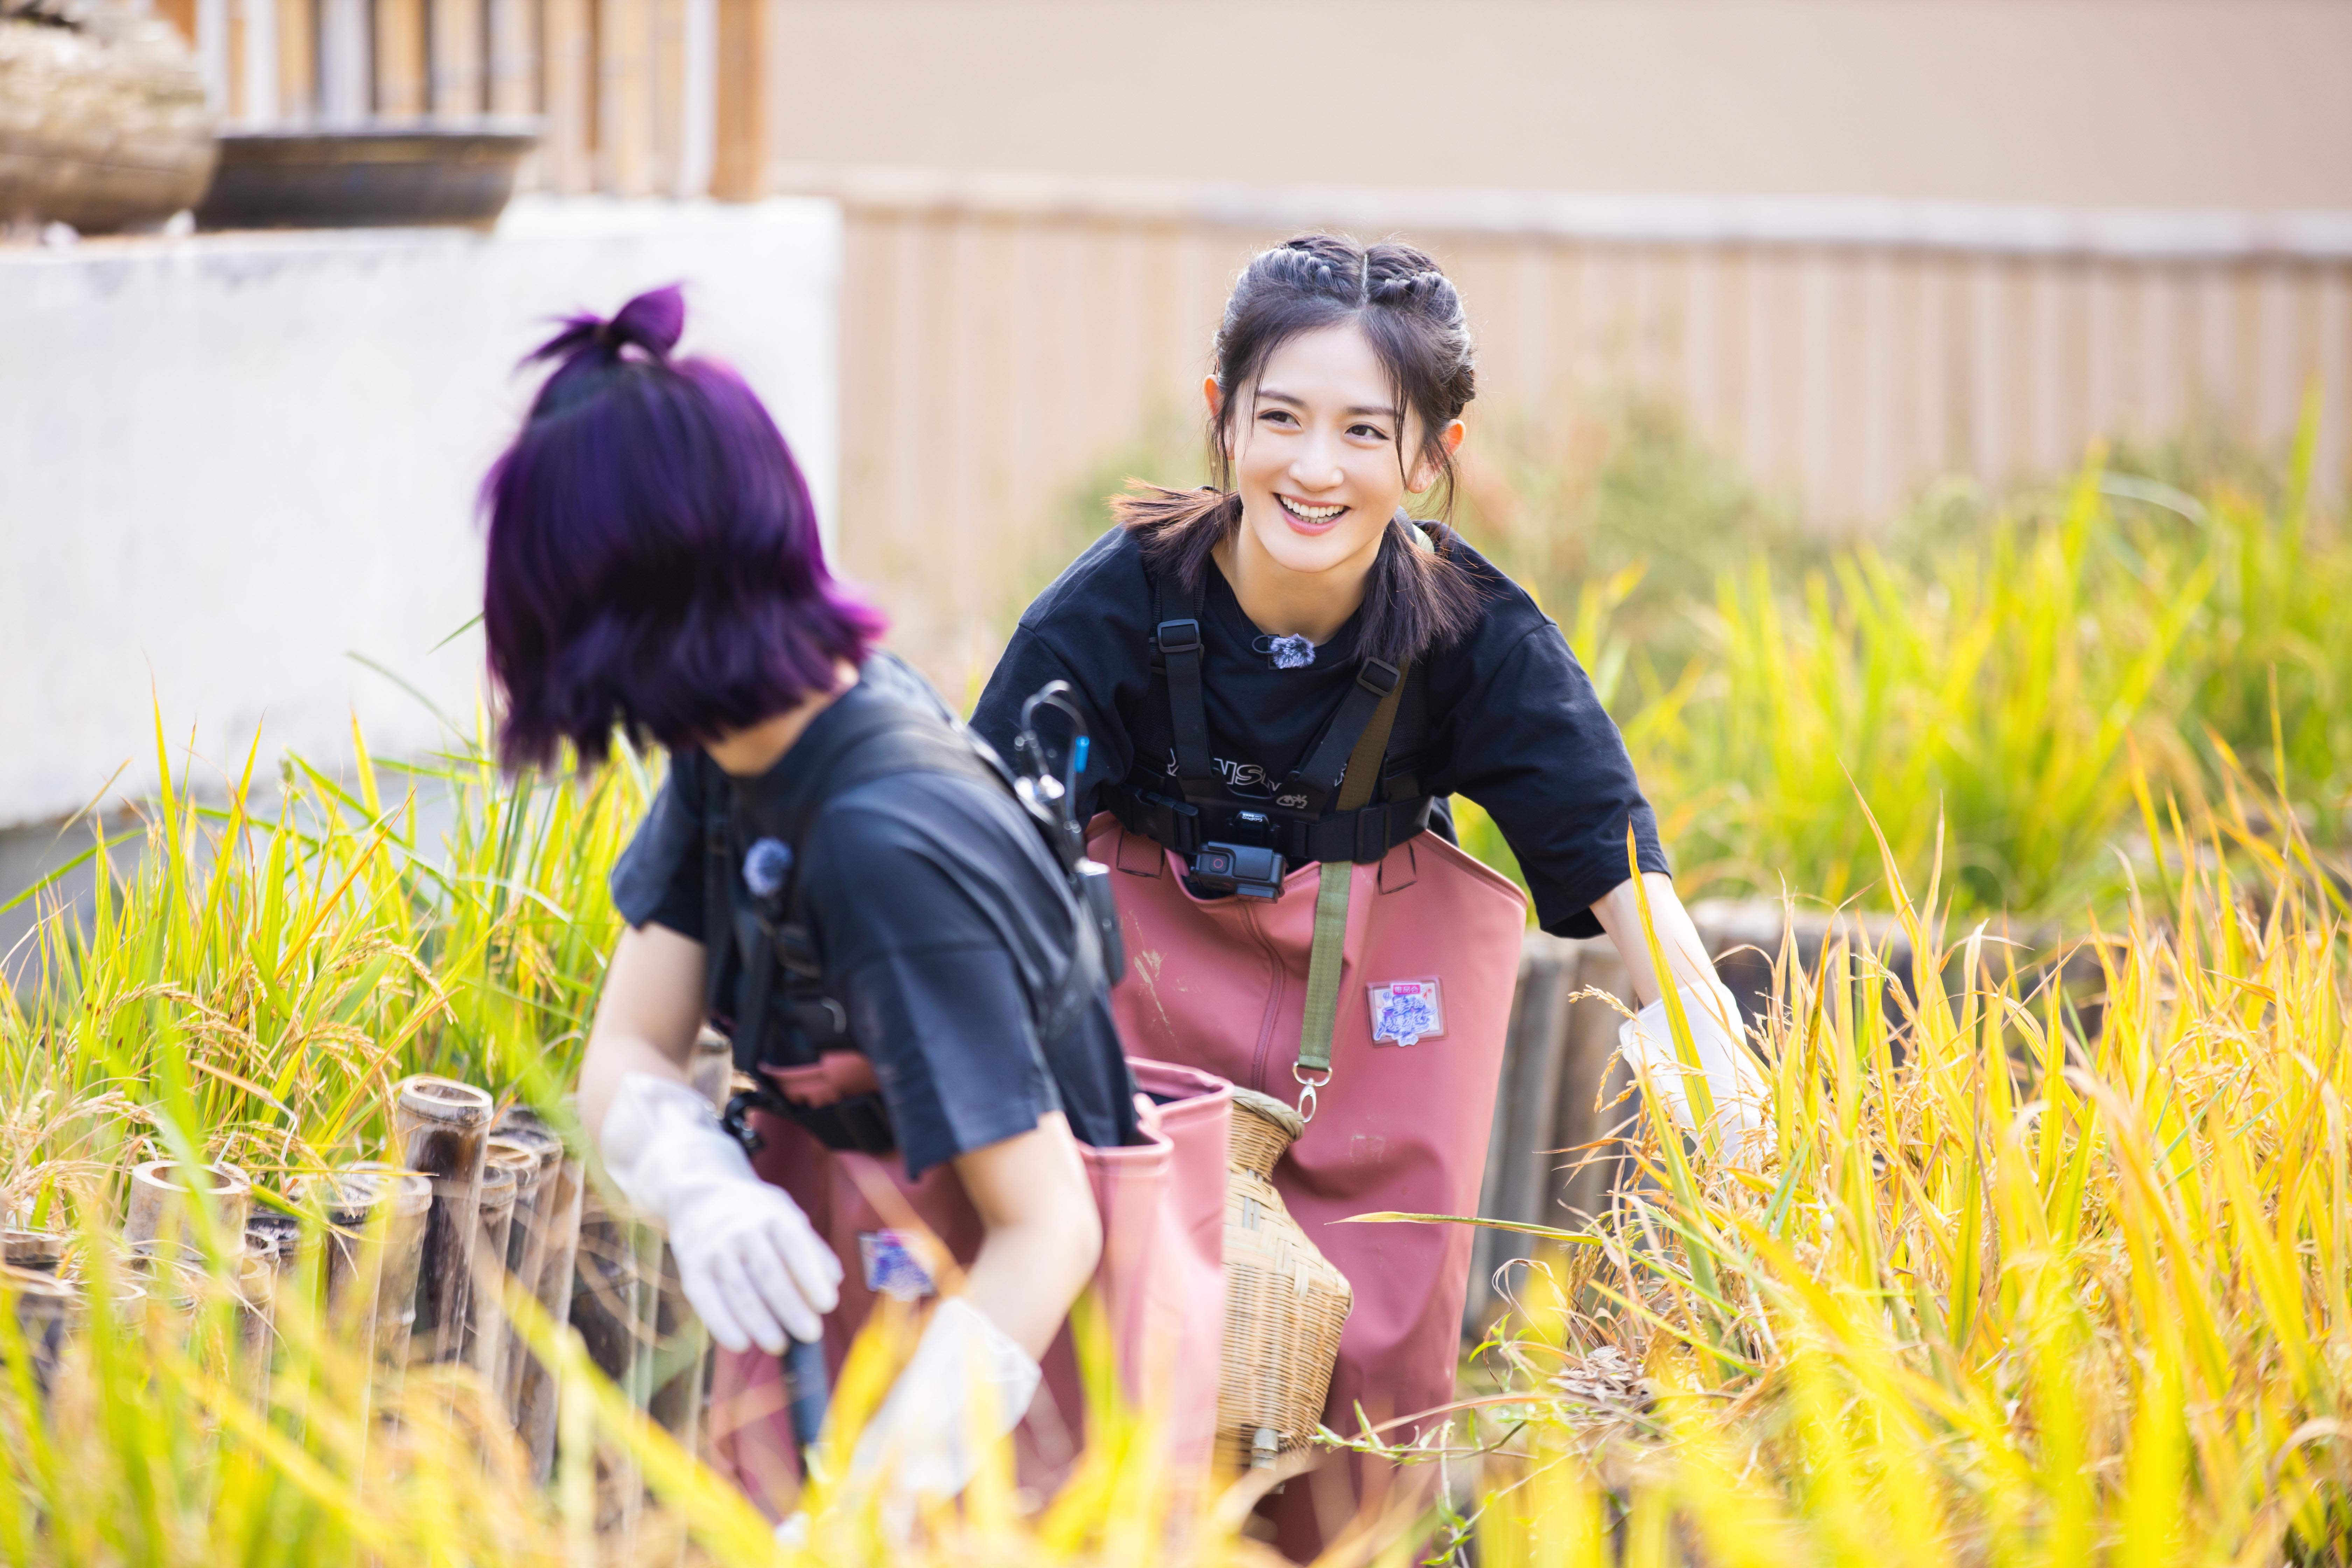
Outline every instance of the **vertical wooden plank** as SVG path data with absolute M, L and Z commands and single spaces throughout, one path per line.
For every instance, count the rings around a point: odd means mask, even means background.
M 2008 376 L 2003 463 L 1990 472 L 1996 479 L 2015 479 L 2031 473 L 2042 461 L 2035 445 L 2034 415 L 2044 370 L 2054 368 L 2054 360 L 2046 353 L 2046 334 L 2037 331 L 2037 262 L 2011 255 L 1997 262 L 2004 282 L 2002 304 L 1995 329 L 2001 339 L 2004 368 Z
M 541 0 L 542 76 L 541 93 L 545 123 L 541 155 L 541 183 L 558 194 L 580 194 L 593 187 L 593 153 L 596 110 L 593 0 Z
M 1714 413 L 1706 430 L 1719 451 L 1734 454 L 1745 448 L 1750 417 L 1749 307 L 1751 300 L 1751 253 L 1747 246 L 1735 244 L 1722 247 L 1717 254 L 1715 292 L 1718 302 L 1713 354 L 1717 385 Z
M 1897 305 L 1898 269 L 1895 258 L 1885 250 L 1874 248 L 1851 258 L 1847 286 L 1855 300 L 1850 316 L 1855 326 L 1853 397 L 1856 450 L 1844 461 L 1847 503 L 1853 510 L 1853 521 L 1865 527 L 1882 522 L 1890 513 L 1901 482 L 1899 449 L 1903 426 L 1898 362 L 1902 316 Z
M 194 38 L 197 67 L 205 86 L 208 106 L 216 113 L 230 113 L 231 69 L 235 52 L 231 47 L 232 19 L 231 0 L 194 0 Z
M 768 194 L 769 101 L 768 64 L 771 55 L 771 0 L 717 0 L 716 132 L 710 195 L 726 201 L 750 201 Z
M 319 37 L 319 109 L 321 121 L 331 126 L 347 126 L 362 122 L 373 110 L 373 44 L 367 0 L 318 0 Z
M 538 10 L 530 0 L 488 0 L 487 109 L 499 116 L 525 116 L 540 113 L 539 89 L 541 70 Z
M 220 48 L 223 91 L 217 105 L 230 123 L 245 122 L 251 114 L 250 64 L 248 54 L 253 34 L 249 12 L 251 0 L 224 0 L 219 9 L 224 27 Z
M 2068 380 L 2067 299 L 2074 264 L 2063 258 L 2042 258 L 2019 265 L 2024 298 L 2015 319 L 2015 329 L 2021 334 L 2021 353 L 2028 366 L 2020 450 L 2025 463 L 2037 474 L 2053 474 L 2077 463 L 2082 455 L 2073 443 Z
M 275 5 L 276 60 L 278 118 L 286 123 L 307 123 L 318 118 L 320 108 L 318 75 L 320 0 L 267 0 Z
M 2254 439 L 2267 447 L 2280 445 L 2293 437 L 2305 368 L 2296 336 L 2294 273 L 2300 269 L 2290 263 L 2266 261 L 2248 269 L 2252 325 L 2242 354 L 2251 385 L 2247 419 Z
M 485 36 L 483 0 L 429 0 L 427 29 L 431 110 L 435 118 L 446 121 L 464 121 L 483 112 L 483 49 Z
M 688 0 L 646 0 L 647 31 L 646 103 L 647 164 L 645 182 L 649 192 L 671 195 L 680 195 L 685 159 Z
M 2326 263 L 2316 269 L 2315 311 L 2315 366 L 2323 404 L 2323 417 L 2315 456 L 2314 491 L 2324 502 L 2341 503 L 2347 492 L 2347 465 L 2352 465 L 2352 265 L 2340 260 Z
M 2116 268 L 2103 259 L 2086 265 L 2084 287 L 2084 422 L 2091 435 L 2106 436 L 2120 432 L 2119 307 Z
M 651 166 L 649 0 L 594 0 L 597 20 L 596 187 L 609 195 L 643 195 L 652 191 Z
M 1691 430 L 1711 443 L 1720 424 L 1724 389 L 1721 340 L 1723 247 L 1717 245 L 1685 247 L 1681 256 L 1681 287 L 1675 323 L 1679 383 L 1684 390 L 1683 414 Z
M 372 108 L 375 117 L 390 120 L 421 119 L 428 107 L 425 45 L 426 25 L 425 0 L 373 0 L 373 88 Z
M 2003 262 L 1973 256 L 1964 260 L 1968 294 L 1968 440 L 1963 459 L 1973 472 L 1990 479 L 2004 477 L 2010 460 L 2009 421 L 2013 401 L 2008 395 L 2008 337 L 2003 330 L 2011 300 Z

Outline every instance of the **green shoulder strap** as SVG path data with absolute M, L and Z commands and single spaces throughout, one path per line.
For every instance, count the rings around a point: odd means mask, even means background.
M 1323 861 L 1318 868 L 1318 886 L 1299 1045 L 1293 1076 L 1301 1088 L 1297 1107 L 1303 1121 L 1313 1121 L 1318 1089 L 1330 1080 L 1331 1050 L 1343 962 L 1343 946 L 1352 881 L 1352 863 Z M 1399 679 L 1381 700 L 1350 754 L 1334 810 L 1340 813 L 1358 811 L 1368 805 L 1380 782 L 1382 763 L 1411 667 L 1409 661 L 1400 668 Z

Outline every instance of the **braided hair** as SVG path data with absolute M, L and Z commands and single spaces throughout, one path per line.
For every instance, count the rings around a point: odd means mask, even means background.
M 1213 344 L 1214 374 L 1228 417 L 1279 346 L 1295 337 L 1347 321 L 1359 326 L 1389 374 L 1402 406 L 1419 418 L 1421 450 L 1407 454 L 1402 421 L 1396 441 L 1400 473 L 1431 463 L 1440 474 L 1440 517 L 1450 515 L 1455 468 L 1443 435 L 1475 395 L 1475 375 L 1471 340 L 1460 295 L 1431 257 L 1413 247 L 1390 241 L 1365 246 L 1345 237 L 1309 233 L 1259 253 L 1244 268 L 1228 300 Z M 1476 622 L 1480 607 L 1477 589 L 1449 549 L 1450 536 L 1441 529 L 1435 552 L 1419 547 L 1402 515 L 1389 523 L 1365 597 L 1359 646 L 1368 655 L 1398 664 L 1457 642 Z M 1139 538 L 1148 564 L 1196 592 L 1216 546 L 1238 531 L 1243 503 L 1233 481 L 1231 439 L 1224 420 L 1212 415 L 1207 432 L 1214 483 L 1196 491 L 1137 483 L 1111 501 L 1115 517 Z

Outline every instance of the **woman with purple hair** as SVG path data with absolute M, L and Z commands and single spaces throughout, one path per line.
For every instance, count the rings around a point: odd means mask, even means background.
M 670 768 L 650 815 L 613 873 L 613 898 L 629 924 L 608 965 L 581 1074 L 579 1107 L 623 1193 L 666 1226 L 687 1295 L 720 1345 L 736 1352 L 814 1341 L 844 1289 L 843 1259 L 785 1191 L 754 1173 L 739 1102 L 724 1123 L 686 1081 L 685 1064 L 706 1017 L 734 1037 L 740 1067 L 800 1062 L 755 1103 L 832 1149 L 897 1153 L 908 1178 L 951 1167 L 983 1231 L 961 1293 L 942 1302 L 855 1460 L 911 1489 L 954 1493 L 969 1475 L 970 1392 L 985 1387 L 999 1431 L 1019 1420 L 1038 1384 L 1037 1362 L 1097 1263 L 1102 1230 L 1077 1146 L 1118 1147 L 1136 1131 L 1135 1092 L 1107 1005 L 1100 941 L 1045 837 L 919 677 L 874 645 L 884 623 L 828 576 L 806 488 L 782 436 L 747 384 L 717 362 L 672 356 L 685 320 L 678 289 L 641 294 L 608 321 L 578 316 L 532 357 L 556 365 L 485 487 L 488 522 L 485 621 L 507 762 L 546 765 L 567 745 L 600 760 L 615 729 L 667 748 Z M 918 1263 L 889 1252 L 862 1258 L 865 1273 L 903 1285 Z

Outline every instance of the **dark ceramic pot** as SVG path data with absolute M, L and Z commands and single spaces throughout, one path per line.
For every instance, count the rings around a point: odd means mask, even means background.
M 282 130 L 223 133 L 217 172 L 194 216 L 202 228 L 391 226 L 430 225 L 491 226 L 511 196 L 520 163 L 539 143 L 538 121 L 502 120 L 452 126 L 373 127 L 342 131 Z

